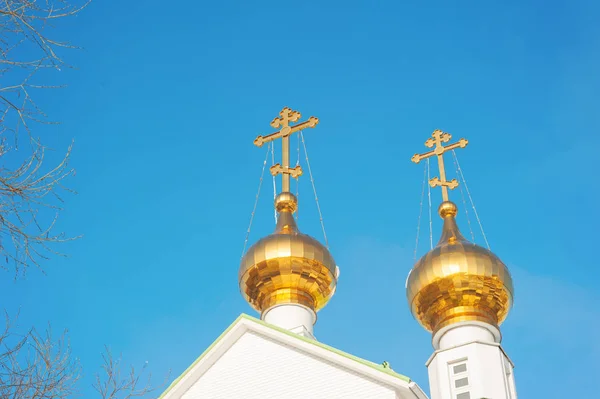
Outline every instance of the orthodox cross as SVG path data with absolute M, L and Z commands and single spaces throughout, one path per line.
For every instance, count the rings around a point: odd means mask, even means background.
M 449 133 L 445 133 L 440 130 L 435 130 L 432 135 L 425 143 L 428 148 L 436 147 L 433 150 L 422 154 L 415 154 L 411 159 L 414 163 L 418 163 L 422 160 L 437 155 L 440 177 L 435 177 L 430 180 L 428 184 L 433 188 L 441 185 L 443 201 L 448 201 L 448 188 L 453 189 L 458 186 L 458 181 L 455 179 L 447 182 L 446 178 L 443 155 L 447 151 L 457 148 L 464 148 L 468 145 L 468 140 L 462 138 L 456 143 L 443 146 L 443 143 L 447 143 L 452 137 Z
M 290 192 L 290 177 L 298 178 L 302 173 L 302 169 L 299 165 L 290 169 L 289 160 L 290 156 L 289 143 L 289 136 L 294 133 L 307 128 L 313 128 L 318 124 L 319 119 L 311 116 L 307 121 L 292 126 L 288 126 L 290 122 L 296 122 L 301 118 L 301 113 L 286 107 L 278 114 L 281 116 L 274 118 L 270 125 L 274 128 L 282 127 L 279 131 L 265 136 L 259 136 L 254 140 L 254 144 L 259 147 L 266 143 L 274 140 L 280 138 L 282 139 L 282 164 L 275 164 L 270 169 L 271 174 L 275 176 L 282 173 L 282 192 Z

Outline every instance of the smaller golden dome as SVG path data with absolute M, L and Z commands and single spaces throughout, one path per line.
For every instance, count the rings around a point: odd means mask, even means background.
M 423 256 L 415 265 L 408 276 L 406 289 L 408 301 L 413 315 L 426 330 L 435 332 L 448 325 L 463 321 L 481 321 L 497 327 L 504 321 L 513 303 L 513 283 L 508 269 L 499 258 L 490 251 L 466 240 L 460 232 L 456 223 L 457 206 L 449 201 L 444 201 L 437 210 L 444 221 L 442 236 L 436 247 Z
M 337 283 L 335 261 L 327 249 L 315 239 L 298 231 L 293 214 L 297 209 L 297 199 L 292 193 L 282 192 L 276 197 L 275 206 L 278 213 L 277 225 L 274 233 L 261 239 L 250 248 L 242 259 L 239 271 L 239 283 L 242 294 L 252 307 L 262 313 L 275 305 L 290 303 L 302 304 L 316 312 L 324 307 L 333 294 Z

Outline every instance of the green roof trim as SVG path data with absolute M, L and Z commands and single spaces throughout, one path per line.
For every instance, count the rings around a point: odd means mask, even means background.
M 234 322 L 230 324 L 226 330 L 222 332 L 216 340 L 193 362 L 178 378 L 174 380 L 164 392 L 160 395 L 158 399 L 163 398 L 183 377 L 199 362 L 203 359 L 206 354 L 208 354 L 211 350 L 242 318 L 244 318 L 245 314 L 242 314 L 236 318 Z M 249 318 L 251 316 L 246 316 Z
M 158 399 L 162 398 L 198 363 L 207 355 L 216 344 L 220 342 L 223 337 L 242 319 L 246 319 L 297 339 L 337 354 L 341 356 L 377 370 L 381 372 L 409 383 L 412 382 L 410 378 L 395 372 L 391 369 L 379 364 L 374 363 L 334 348 L 313 339 L 302 336 L 285 329 L 265 322 L 249 315 L 242 313 L 229 326 L 177 379 L 173 381 L 165 391 L 161 395 Z

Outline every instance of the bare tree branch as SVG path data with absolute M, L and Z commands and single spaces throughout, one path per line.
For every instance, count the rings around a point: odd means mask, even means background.
M 62 233 L 55 233 L 56 222 L 62 203 L 61 192 L 71 192 L 63 184 L 75 172 L 68 165 L 72 144 L 67 150 L 64 156 L 51 167 L 46 164 L 48 149 L 34 133 L 37 124 L 54 124 L 34 100 L 41 90 L 62 88 L 60 84 L 51 83 L 58 72 L 70 66 L 63 61 L 62 52 L 76 47 L 65 41 L 56 39 L 54 27 L 66 18 L 74 17 L 88 5 L 91 0 L 0 0 L 0 268 L 15 270 L 17 276 L 51 255 L 61 255 L 52 249 L 53 244 L 73 240 Z M 72 357 L 65 333 L 54 341 L 49 328 L 41 335 L 35 328 L 21 335 L 16 332 L 16 320 L 11 320 L 6 314 L 4 330 L 0 330 L 0 399 L 63 399 L 73 397 L 80 374 L 79 362 Z M 121 375 L 121 360 L 113 358 L 107 347 L 102 370 L 93 386 L 103 399 L 125 399 L 146 397 L 154 391 L 145 366 L 138 373 L 133 367 Z M 20 137 L 26 148 L 23 152 L 19 145 Z
M 62 50 L 77 48 L 67 42 L 52 37 L 54 25 L 66 18 L 74 17 L 89 4 L 90 0 L 81 0 L 78 5 L 69 0 L 0 0 L 0 160 L 0 249 L 0 268 L 14 269 L 17 276 L 33 265 L 40 267 L 40 262 L 52 255 L 61 255 L 50 248 L 52 244 L 77 238 L 68 238 L 62 233 L 53 233 L 62 202 L 59 192 L 65 189 L 62 182 L 75 172 L 67 166 L 72 147 L 68 148 L 64 157 L 56 166 L 48 168 L 43 161 L 47 149 L 33 133 L 36 124 L 54 124 L 32 98 L 35 92 L 42 89 L 55 89 L 63 86 L 49 83 L 52 71 L 57 72 L 68 67 L 60 55 Z M 28 148 L 24 153 L 19 151 L 19 137 L 22 132 L 26 133 Z
M 15 399 L 62 399 L 71 397 L 74 393 L 80 370 L 78 362 L 72 358 L 66 332 L 54 342 L 49 327 L 43 335 L 32 329 L 22 335 L 18 334 L 15 330 L 16 318 L 11 322 L 9 316 L 5 313 L 5 327 L 0 336 L 0 398 Z
M 17 324 L 18 316 L 11 319 L 5 311 L 5 328 L 0 330 L 0 399 L 65 399 L 75 397 L 78 392 L 77 386 L 81 376 L 81 369 L 78 359 L 73 357 L 69 344 L 66 331 L 54 341 L 49 326 L 43 335 L 32 329 L 23 334 L 19 334 Z M 102 355 L 103 363 L 101 373 L 97 374 L 92 386 L 99 393 L 99 399 L 124 399 L 157 397 L 153 393 L 168 383 L 169 373 L 161 385 L 154 387 L 151 382 L 152 374 L 146 371 L 147 363 L 139 371 L 131 367 L 123 369 L 121 358 L 115 359 L 109 348 L 105 346 L 105 350 Z
M 138 374 L 133 366 L 130 367 L 128 372 L 122 374 L 121 365 L 121 358 L 114 359 L 109 348 L 105 346 L 105 352 L 103 356 L 104 363 L 102 367 L 103 371 L 102 375 L 96 374 L 96 380 L 93 386 L 99 394 L 101 399 L 118 399 L 147 398 L 160 387 L 153 387 L 151 383 L 151 373 L 148 372 L 146 376 L 142 378 L 146 370 L 147 362 L 142 368 L 140 373 Z M 162 386 L 168 381 L 168 374 Z

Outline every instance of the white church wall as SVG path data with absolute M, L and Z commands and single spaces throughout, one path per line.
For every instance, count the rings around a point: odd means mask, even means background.
M 448 386 L 449 382 L 447 378 L 440 378 L 438 371 L 438 359 L 434 358 L 428 366 L 428 372 L 430 391 L 430 395 L 431 399 L 445 399 L 442 393 L 441 386 L 442 381 Z
M 321 398 L 334 399 L 338 398 L 369 399 L 398 399 L 395 392 L 392 388 L 320 359 L 251 332 L 247 332 L 197 381 L 190 388 L 181 398 L 186 399 L 203 399 L 222 398 L 230 399 L 279 398 L 294 399 Z
M 508 399 L 517 399 L 516 387 L 515 382 L 514 371 L 514 367 L 512 363 L 505 353 L 501 353 L 504 361 L 504 370 L 506 375 L 508 390 L 510 394 Z
M 442 350 L 436 352 L 428 365 L 431 399 L 479 399 L 483 398 L 496 399 L 516 399 L 512 369 L 512 365 L 499 345 L 486 343 L 474 342 L 468 344 Z

